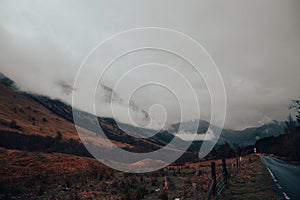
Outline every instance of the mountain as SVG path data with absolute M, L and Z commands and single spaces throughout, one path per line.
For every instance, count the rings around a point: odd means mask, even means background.
M 299 143 L 300 139 L 300 127 L 298 127 L 295 131 L 294 133 L 287 133 L 276 137 L 272 136 L 270 137 L 266 137 L 257 141 L 254 145 L 259 153 L 265 153 L 274 154 L 277 156 L 283 157 L 288 160 L 295 161 L 300 161 L 300 147 Z
M 72 139 L 79 139 L 74 126 L 63 118 L 56 115 L 42 105 L 37 102 L 29 95 L 16 89 L 15 85 L 11 80 L 7 78 L 2 76 L 0 80 L 0 89 L 1 93 L 0 98 L 0 130 L 14 132 L 27 135 L 37 135 L 45 137 L 55 137 L 58 132 L 62 134 L 63 138 L 67 140 Z
M 271 123 L 265 124 L 259 127 L 253 127 L 242 130 L 223 129 L 220 137 L 217 144 L 220 145 L 225 143 L 225 142 L 229 143 L 233 147 L 243 147 L 250 146 L 256 143 L 259 139 L 272 136 L 278 136 L 284 133 L 284 129 L 285 125 L 283 122 L 273 121 Z M 173 134 L 180 132 L 189 133 L 193 133 L 197 126 L 199 125 L 197 129 L 197 134 L 205 134 L 209 127 L 209 122 L 202 120 L 196 120 L 192 121 L 185 122 L 179 123 L 171 124 L 167 130 L 167 131 Z M 221 129 L 220 128 L 212 125 L 210 130 L 213 132 Z M 199 140 L 197 144 L 202 144 Z M 196 142 L 193 143 L 196 144 Z
M 121 130 L 117 123 L 113 119 L 97 117 L 89 113 L 78 110 L 73 111 L 71 106 L 59 100 L 52 99 L 48 97 L 35 94 L 26 93 L 17 89 L 13 81 L 1 74 L 0 81 L 0 89 L 1 93 L 0 100 L 0 147 L 30 151 L 41 151 L 65 153 L 83 156 L 91 156 L 86 150 L 78 136 L 73 119 L 73 114 L 80 119 L 81 123 L 77 124 L 84 136 L 92 145 L 104 151 L 110 151 L 112 147 L 103 136 L 97 135 L 97 130 L 94 129 L 95 125 L 100 124 L 105 134 L 113 144 L 128 151 L 135 152 L 151 152 L 160 149 L 174 139 L 175 143 L 169 150 L 170 152 L 175 151 L 181 151 L 180 146 L 186 142 L 165 131 L 160 132 L 155 134 L 154 130 L 144 129 L 125 124 L 121 126 L 127 129 Z M 188 159 L 196 159 L 198 154 L 186 152 L 185 155 Z M 136 135 L 147 137 L 151 134 L 150 138 L 133 137 Z M 123 158 L 125 162 L 127 158 Z
M 50 152 L 51 150 L 49 143 L 54 144 L 58 147 L 68 143 L 76 149 L 76 152 L 85 151 L 84 155 L 90 156 L 84 148 L 78 135 L 74 125 L 73 114 L 79 119 L 81 123 L 77 124 L 82 132 L 90 138 L 96 136 L 96 132 L 95 125 L 100 124 L 107 137 L 117 146 L 133 152 L 148 152 L 157 150 L 163 147 L 173 140 L 173 150 L 178 151 L 182 151 L 181 147 L 186 145 L 187 142 L 174 135 L 179 131 L 192 132 L 198 124 L 197 133 L 204 134 L 208 129 L 209 123 L 203 120 L 171 124 L 168 129 L 157 132 L 153 130 L 134 126 L 118 122 L 110 118 L 97 117 L 89 113 L 78 110 L 72 110 L 71 106 L 59 100 L 35 94 L 26 93 L 18 90 L 13 81 L 1 74 L 0 75 L 0 88 L 1 92 L 0 101 L 0 129 L 2 136 L 8 140 L 1 143 L 5 147 L 12 142 L 20 138 L 30 135 L 30 141 L 41 141 Z M 226 142 L 235 147 L 240 147 L 253 145 L 258 139 L 273 136 L 277 136 L 283 133 L 284 123 L 274 121 L 274 122 L 259 127 L 249 128 L 242 130 L 223 129 L 220 137 L 218 143 L 220 145 Z M 103 148 L 111 148 L 103 138 L 97 136 L 97 140 L 92 140 L 93 145 Z M 191 152 L 198 152 L 202 144 L 202 141 L 193 141 L 188 151 Z M 60 150 L 54 147 L 55 151 L 64 153 L 75 152 L 72 150 Z M 218 127 L 212 126 L 212 131 L 218 129 Z M 61 137 L 61 141 L 53 140 Z M 195 157 L 193 153 L 187 157 Z M 132 106 L 137 107 L 133 102 Z M 19 147 L 23 150 L 20 146 L 25 146 L 20 144 Z M 27 146 L 26 148 L 33 148 Z
M 89 113 L 78 110 L 73 111 L 71 106 L 59 100 L 54 100 L 46 96 L 32 95 L 33 98 L 42 105 L 54 113 L 72 123 L 74 123 L 73 118 L 74 114 L 82 123 L 76 124 L 87 129 L 94 132 L 98 131 L 95 128 L 97 123 L 100 123 L 101 127 L 105 133 L 108 138 L 121 142 L 131 144 L 136 144 L 136 140 L 135 137 L 140 138 L 138 141 L 145 144 L 143 145 L 148 146 L 148 145 L 144 143 L 150 143 L 154 146 L 148 150 L 157 150 L 159 147 L 167 145 L 169 142 L 175 138 L 175 148 L 179 148 L 186 142 L 165 131 L 159 131 L 138 127 L 137 127 L 119 122 L 117 122 L 113 119 L 109 118 L 97 117 Z M 146 137 L 148 139 L 142 139 Z
M 209 127 L 209 123 L 207 121 L 201 120 L 192 120 L 194 121 L 181 122 L 175 123 L 170 125 L 167 130 L 169 131 L 167 132 L 173 133 L 173 134 L 181 131 L 186 132 L 193 132 L 197 127 L 197 132 L 198 134 L 202 134 L 206 133 Z
M 259 127 L 245 128 L 247 129 L 242 130 L 238 130 L 224 129 L 218 142 L 219 143 L 224 143 L 225 141 L 235 147 L 243 147 L 250 146 L 256 143 L 259 139 L 268 137 L 273 136 L 278 136 L 282 134 L 284 134 L 284 129 L 285 125 L 283 122 L 273 121 L 271 123 L 265 124 Z

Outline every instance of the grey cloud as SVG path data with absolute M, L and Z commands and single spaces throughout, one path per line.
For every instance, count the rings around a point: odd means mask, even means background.
M 67 95 L 73 94 L 71 93 L 77 90 L 73 88 L 72 84 L 70 84 L 63 80 L 59 80 L 58 82 L 57 80 L 57 84 L 60 88 L 61 87 L 63 93 Z
M 226 126 L 233 128 L 241 128 L 259 125 L 271 119 L 284 120 L 288 114 L 288 105 L 291 100 L 300 96 L 299 84 L 300 62 L 300 0 L 254 0 L 250 1 L 242 0 L 216 1 L 143 1 L 74 1 L 70 3 L 66 1 L 31 1 L 21 2 L 9 0 L 2 0 L 0 4 L 0 71 L 12 78 L 23 89 L 59 98 L 71 103 L 71 86 L 81 62 L 92 48 L 97 44 L 113 34 L 135 27 L 150 26 L 166 27 L 178 30 L 188 34 L 201 43 L 212 56 L 222 73 L 227 91 L 228 107 Z M 146 104 L 155 102 L 150 99 L 144 99 L 140 97 L 137 101 L 139 105 L 144 102 L 143 106 L 148 108 Z M 201 91 L 202 86 L 197 86 L 197 94 L 199 98 L 208 93 Z M 179 105 L 170 101 L 164 101 L 171 108 Z M 170 121 L 178 121 L 177 114 L 173 113 L 173 117 L 169 115 Z M 202 107 L 210 103 L 207 98 L 203 97 Z M 209 111 L 205 110 L 203 118 L 209 119 Z M 192 74 L 187 69 L 185 74 Z M 117 70 L 115 75 L 121 72 Z

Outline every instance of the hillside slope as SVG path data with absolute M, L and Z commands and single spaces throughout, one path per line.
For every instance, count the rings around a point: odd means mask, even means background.
M 88 113 L 80 111 L 74 113 L 85 122 L 76 127 L 82 132 L 80 140 L 77 131 L 73 122 L 73 110 L 70 106 L 58 100 L 53 100 L 47 97 L 26 93 L 21 91 L 16 88 L 11 80 L 5 77 L 0 77 L 0 88 L 1 92 L 0 101 L 0 135 L 1 137 L 0 146 L 7 148 L 29 151 L 41 151 L 65 153 L 83 156 L 91 156 L 84 147 L 82 141 L 89 143 L 93 148 L 95 147 L 102 151 L 110 151 L 115 145 L 128 151 L 135 152 L 149 152 L 157 150 L 168 144 L 170 140 L 174 139 L 174 135 L 163 132 L 146 139 L 134 137 L 119 128 L 115 121 L 112 119 L 95 117 Z M 94 127 L 98 122 L 110 141 L 97 135 L 95 130 L 90 127 Z M 148 130 L 130 126 L 127 126 L 131 132 L 138 134 L 141 132 L 147 133 Z M 184 159 L 192 160 L 197 158 L 197 154 L 187 152 Z M 182 151 L 174 146 L 174 148 L 168 148 L 168 151 Z M 184 141 L 176 138 L 175 141 L 179 144 Z
M 73 140 L 74 141 L 80 142 L 79 135 L 78 137 L 77 131 L 73 123 L 72 123 L 60 116 L 59 116 L 35 100 L 31 95 L 18 90 L 10 84 L 9 79 L 0 79 L 0 89 L 1 93 L 0 98 L 0 129 L 2 133 L 7 132 L 11 132 L 20 134 L 24 135 L 46 137 L 54 138 L 58 137 L 65 141 Z M 88 136 L 95 136 L 95 133 L 82 127 L 77 127 Z M 98 145 L 106 146 L 107 145 L 106 141 L 101 139 L 102 138 L 97 138 Z M 118 145 L 123 147 L 130 146 L 119 142 L 113 141 Z
M 281 135 L 277 137 L 270 137 L 264 138 L 256 142 L 255 147 L 257 148 L 258 152 L 265 153 L 274 154 L 278 156 L 283 157 L 289 160 L 294 161 L 300 161 L 300 147 L 299 143 L 300 139 L 300 129 L 298 129 L 293 133 Z
M 0 129 L 2 130 L 34 135 L 46 136 L 55 137 L 60 132 L 64 139 L 79 139 L 75 129 L 74 125 L 68 122 L 64 119 L 54 114 L 44 107 L 35 101 L 28 95 L 24 93 L 18 91 L 0 82 L 0 89 L 1 93 L 0 98 Z

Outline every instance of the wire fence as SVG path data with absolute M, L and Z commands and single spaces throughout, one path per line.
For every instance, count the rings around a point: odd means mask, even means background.
M 239 173 L 241 167 L 249 161 L 244 157 L 237 157 L 239 158 L 225 160 L 227 159 L 222 159 L 222 161 L 221 165 L 216 166 L 216 162 L 211 162 L 211 175 L 210 186 L 208 190 L 207 197 L 208 200 L 212 199 L 213 197 L 217 197 L 221 195 L 222 192 L 228 183 L 230 181 L 237 177 Z M 193 198 L 196 199 L 198 198 Z
M 211 162 L 207 161 L 196 163 L 191 163 L 185 166 L 179 166 L 180 170 L 174 166 L 173 172 L 169 171 L 168 176 L 175 175 L 172 180 L 175 181 L 175 187 L 181 188 L 183 192 L 176 192 L 173 188 L 174 193 L 169 194 L 172 199 L 191 199 L 195 200 L 206 199 L 210 200 L 213 199 L 218 199 L 222 194 L 228 183 L 233 184 L 237 182 L 239 177 L 243 175 L 241 170 L 251 161 L 251 154 L 243 157 L 231 158 L 216 160 Z

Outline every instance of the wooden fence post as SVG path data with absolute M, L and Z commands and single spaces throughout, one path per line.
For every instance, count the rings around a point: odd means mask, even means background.
M 198 200 L 197 193 L 197 183 L 192 183 L 193 192 L 194 198 L 194 200 Z
M 223 177 L 225 184 L 227 184 L 228 174 L 226 163 L 226 159 L 224 158 L 222 158 L 222 165 L 223 173 Z
M 240 159 L 236 158 L 236 174 L 238 172 L 239 164 L 239 160 Z
M 216 173 L 215 162 L 211 162 L 211 172 L 212 182 L 213 180 L 212 185 L 213 183 L 212 187 L 212 191 L 213 195 L 216 195 L 217 190 L 216 185 L 217 185 L 216 180 Z

